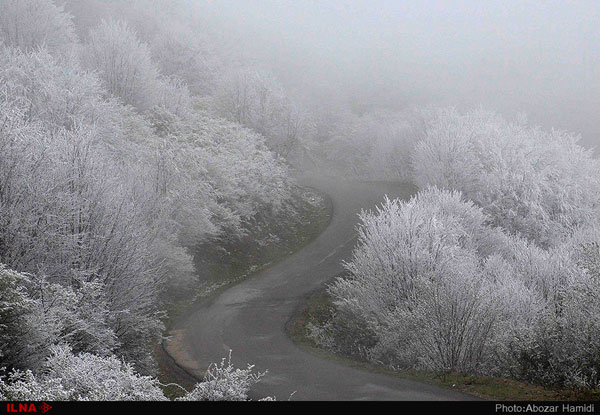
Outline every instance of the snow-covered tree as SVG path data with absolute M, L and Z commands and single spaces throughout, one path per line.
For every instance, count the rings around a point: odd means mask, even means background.
M 148 8 L 148 2 L 104 1 L 0 1 L 0 257 L 2 281 L 0 288 L 0 367 L 7 366 L 12 386 L 29 386 L 36 392 L 47 386 L 50 395 L 29 395 L 47 399 L 56 391 L 56 399 L 88 399 L 96 388 L 102 396 L 102 385 L 91 382 L 90 391 L 70 394 L 79 387 L 64 383 L 71 367 L 88 366 L 103 373 L 119 371 L 146 375 L 156 373 L 150 349 L 161 339 L 164 302 L 172 292 L 189 292 L 195 282 L 194 267 L 189 249 L 210 239 L 216 243 L 234 241 L 262 220 L 293 212 L 292 197 L 294 187 L 285 164 L 267 147 L 267 138 L 245 126 L 198 112 L 188 86 L 208 92 L 213 86 L 201 84 L 214 76 L 208 69 L 203 43 L 179 8 L 162 4 L 172 24 L 168 31 L 158 9 Z M 63 5 L 79 19 L 81 10 L 88 11 L 95 26 L 75 21 L 81 44 L 74 33 L 71 14 L 64 12 Z M 61 361 L 61 369 L 48 378 L 49 371 Z M 294 122 L 281 124 L 293 135 Z
M 415 183 L 423 188 L 429 185 L 462 191 L 465 196 L 483 208 L 494 225 L 502 227 L 511 233 L 521 235 L 543 246 L 554 245 L 578 227 L 584 225 L 597 215 L 600 202 L 598 189 L 599 165 L 590 152 L 577 144 L 577 137 L 556 130 L 545 132 L 538 128 L 529 127 L 520 122 L 510 123 L 493 113 L 482 111 L 474 111 L 462 114 L 453 109 L 444 109 L 433 113 L 425 123 L 424 134 L 414 153 L 413 160 Z
M 123 20 L 105 20 L 97 27 L 91 30 L 86 44 L 82 52 L 82 60 L 86 68 L 97 71 L 104 87 L 115 96 L 119 98 L 126 104 L 132 105 L 141 110 L 146 110 L 156 105 L 162 105 L 175 114 L 182 115 L 191 112 L 191 100 L 187 87 L 176 80 L 163 77 L 154 63 L 148 46 L 140 40 Z
M 154 81 L 158 78 L 159 74 L 152 62 L 150 53 L 146 45 L 140 42 L 123 21 L 108 20 L 103 22 L 91 31 L 88 42 L 83 50 L 83 62 L 87 68 L 98 71 L 104 86 L 109 92 L 118 97 L 125 103 L 144 109 L 151 107 L 155 101 L 153 86 Z
M 332 130 L 326 140 L 318 147 L 322 152 L 323 162 L 344 174 L 350 174 L 361 179 L 412 181 L 411 155 L 419 135 L 418 122 L 420 118 L 418 112 L 413 110 L 404 111 L 373 111 L 359 116 L 349 113 L 334 121 Z
M 306 127 L 306 120 L 302 110 L 290 100 L 282 86 L 273 75 L 265 71 L 249 68 L 244 68 L 226 72 L 219 81 L 214 100 L 217 111 L 221 116 L 252 129 L 266 137 L 269 148 L 278 154 L 286 157 L 292 153 L 297 147 Z
M 361 357 L 398 366 L 508 376 L 550 386 L 596 388 L 599 380 L 597 339 L 600 332 L 599 283 L 597 272 L 599 235 L 597 225 L 580 228 L 556 247 L 544 248 L 521 237 L 507 234 L 500 227 L 492 227 L 490 217 L 458 192 L 427 188 L 408 201 L 388 200 L 374 213 L 363 211 L 359 228 L 359 243 L 346 267 L 350 275 L 336 279 L 329 289 L 335 303 L 335 313 L 323 327 L 313 327 L 313 333 L 322 345 L 338 340 L 337 348 L 347 353 L 357 353 L 353 348 L 363 347 Z M 343 331 L 357 327 L 362 334 L 349 339 Z
M 21 367 L 28 362 L 28 358 L 27 335 L 29 334 L 27 328 L 28 324 L 27 320 L 31 311 L 31 302 L 28 297 L 25 288 L 27 280 L 27 276 L 18 273 L 0 264 L 0 340 L 0 361 L 2 366 L 15 367 Z
M 5 45 L 18 48 L 24 51 L 30 51 L 44 47 L 55 53 L 64 54 L 70 51 L 76 41 L 71 16 L 64 12 L 63 7 L 57 5 L 51 0 L 3 0 L 0 4 L 0 38 Z
M 351 276 L 337 279 L 330 289 L 337 308 L 366 322 L 370 329 L 374 331 L 379 341 L 372 353 L 377 353 L 395 363 L 407 366 L 421 366 L 441 370 L 471 370 L 478 367 L 484 358 L 490 340 L 496 305 L 487 294 L 488 289 L 478 256 L 489 249 L 490 240 L 483 213 L 471 203 L 464 201 L 459 193 L 444 191 L 433 188 L 420 193 L 409 201 L 387 200 L 376 213 L 362 212 L 359 230 L 359 243 L 346 267 Z

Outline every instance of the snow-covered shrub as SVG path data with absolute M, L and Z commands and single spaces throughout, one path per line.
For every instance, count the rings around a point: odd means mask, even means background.
M 18 370 L 13 370 L 6 376 L 0 376 L 0 400 L 5 401 L 58 401 L 70 399 L 70 393 L 64 389 L 59 379 L 37 379 L 31 370 L 22 371 Z
M 136 373 L 131 365 L 113 356 L 101 357 L 87 353 L 73 354 L 69 347 L 53 347 L 52 354 L 46 362 L 46 376 L 51 379 L 58 379 L 63 388 L 69 392 L 71 399 L 80 400 L 114 400 L 118 401 L 125 400 L 166 400 L 157 379 L 147 376 L 142 376 Z
M 374 358 L 405 366 L 418 366 L 444 370 L 471 370 L 478 367 L 484 358 L 491 337 L 497 304 L 490 295 L 490 289 L 477 254 L 489 250 L 488 229 L 484 226 L 485 218 L 480 209 L 463 200 L 459 193 L 432 188 L 420 193 L 409 201 L 386 200 L 376 213 L 362 212 L 359 230 L 359 243 L 346 267 L 351 276 L 337 279 L 330 289 L 337 309 L 366 322 L 368 327 L 376 333 L 378 343 L 371 351 Z
M 350 275 L 336 280 L 330 287 L 336 309 L 328 323 L 312 331 L 323 345 L 330 347 L 331 339 L 347 353 L 352 353 L 352 342 L 343 338 L 352 333 L 348 321 L 361 324 L 375 335 L 375 341 L 362 357 L 396 366 L 506 376 L 550 386 L 596 388 L 599 384 L 600 352 L 597 339 L 600 335 L 600 280 L 598 276 L 600 265 L 599 231 L 595 226 L 579 229 L 561 244 L 549 249 L 489 226 L 490 221 L 480 208 L 462 198 L 461 193 L 427 188 L 408 201 L 388 200 L 374 213 L 363 211 L 359 228 L 359 243 L 346 267 Z M 346 322 L 338 317 L 345 314 Z
M 123 362 L 114 356 L 102 357 L 87 353 L 73 354 L 68 346 L 53 346 L 49 357 L 45 363 L 42 375 L 36 376 L 30 371 L 23 372 L 17 371 L 11 372 L 6 380 L 2 379 L 0 385 L 0 398 L 6 400 L 26 400 L 30 401 L 49 400 L 85 400 L 100 401 L 149 400 L 166 400 L 158 381 L 152 377 L 137 375 L 131 365 Z
M 524 289 L 511 291 L 512 301 L 506 303 L 512 317 L 500 331 L 502 335 L 498 340 L 496 351 L 498 368 L 506 375 L 546 385 L 585 388 L 597 388 L 600 383 L 600 350 L 597 339 L 600 335 L 600 280 L 595 267 L 599 260 L 597 231 L 588 229 L 578 233 L 566 243 L 548 253 L 547 257 L 538 255 L 538 259 L 527 258 L 528 265 L 520 272 L 525 285 Z M 535 268 L 543 271 L 544 284 L 536 283 L 526 277 L 537 274 Z M 514 300 L 528 291 L 529 305 L 521 308 Z
M 35 300 L 31 317 L 41 329 L 43 326 L 45 335 L 44 344 L 68 343 L 75 353 L 82 352 L 87 352 L 105 356 L 109 355 L 116 350 L 118 343 L 115 332 L 110 326 L 111 319 L 107 295 L 105 286 L 99 281 L 83 281 L 80 287 L 76 288 L 50 283 L 44 278 L 33 276 L 30 285 L 30 297 Z
M 162 401 L 167 400 L 161 388 L 160 382 L 155 378 L 138 374 L 131 365 L 112 355 L 103 357 L 88 353 L 74 354 L 68 345 L 50 347 L 51 353 L 44 363 L 42 370 L 35 374 L 30 370 L 11 370 L 8 374 L 0 373 L 0 400 L 34 401 L 51 400 L 104 401 Z M 248 400 L 248 392 L 253 385 L 259 381 L 267 372 L 254 372 L 251 364 L 245 369 L 237 369 L 231 364 L 231 353 L 228 359 L 224 359 L 218 364 L 214 364 L 209 367 L 204 379 L 178 400 L 189 401 L 241 401 Z M 271 396 L 260 400 L 275 400 Z
M 219 364 L 212 364 L 208 369 L 203 381 L 195 385 L 194 389 L 178 400 L 189 401 L 243 401 L 248 400 L 248 392 L 253 385 L 259 382 L 266 372 L 253 372 L 254 365 L 250 365 L 245 369 L 235 368 L 231 362 L 231 351 L 228 358 L 223 358 Z
M 474 111 L 461 114 L 453 109 L 444 109 L 430 114 L 426 119 L 422 139 L 412 156 L 416 183 L 422 187 L 433 185 L 461 191 L 485 212 L 488 218 L 487 224 L 511 233 L 497 246 L 495 256 L 483 258 L 488 265 L 488 273 L 497 284 L 493 294 L 503 306 L 496 322 L 496 337 L 493 342 L 494 363 L 489 367 L 490 371 L 542 384 L 575 387 L 597 388 L 600 352 L 597 346 L 600 315 L 597 298 L 599 290 L 596 265 L 598 233 L 600 172 L 597 160 L 577 143 L 577 137 L 554 130 L 547 132 L 527 126 L 521 121 L 510 123 L 492 112 Z

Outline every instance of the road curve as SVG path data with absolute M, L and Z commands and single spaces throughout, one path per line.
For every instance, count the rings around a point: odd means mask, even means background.
M 474 397 L 446 389 L 379 373 L 362 370 L 316 356 L 294 344 L 286 334 L 285 327 L 287 322 L 308 294 L 342 270 L 341 261 L 349 258 L 354 245 L 357 214 L 362 208 L 369 209 L 381 202 L 385 193 L 391 197 L 408 197 L 415 191 L 411 186 L 376 183 L 336 182 L 303 178 L 302 183 L 317 188 L 330 196 L 333 204 L 333 215 L 328 228 L 310 244 L 281 262 L 232 287 L 202 303 L 175 325 L 176 332 L 183 333 L 176 348 L 166 347 L 172 357 L 189 371 L 199 375 L 210 363 L 219 361 L 233 350 L 232 361 L 237 367 L 252 363 L 260 371 L 268 370 L 268 374 L 252 390 L 251 397 L 275 396 L 279 400 L 287 400 L 293 392 L 292 400 L 468 400 Z

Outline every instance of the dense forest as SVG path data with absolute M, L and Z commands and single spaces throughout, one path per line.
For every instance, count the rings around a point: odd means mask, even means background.
M 150 350 L 162 337 L 164 308 L 170 294 L 187 290 L 195 284 L 193 260 L 188 248 L 209 240 L 217 243 L 242 237 L 252 225 L 295 210 L 295 186 L 283 157 L 289 150 L 298 122 L 284 96 L 253 68 L 239 68 L 208 53 L 174 6 L 165 3 L 76 1 L 70 2 L 3 0 L 0 5 L 0 186 L 1 360 L 8 374 L 8 384 L 2 383 L 2 395 L 12 399 L 152 399 L 163 396 L 154 378 L 156 367 Z M 218 78 L 223 70 L 236 74 Z

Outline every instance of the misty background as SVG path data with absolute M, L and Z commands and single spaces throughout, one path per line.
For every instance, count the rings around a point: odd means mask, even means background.
M 455 105 L 461 108 L 483 107 L 497 111 L 510 118 L 521 110 L 526 113 L 530 122 L 581 134 L 584 146 L 596 148 L 600 139 L 600 35 L 600 8 L 595 1 L 401 1 L 372 0 L 368 1 L 266 0 L 232 0 L 224 7 L 221 1 L 191 1 L 198 12 L 197 19 L 238 50 L 245 60 L 267 65 L 293 94 L 310 102 L 346 103 L 357 113 L 381 107 L 395 109 L 413 105 Z

